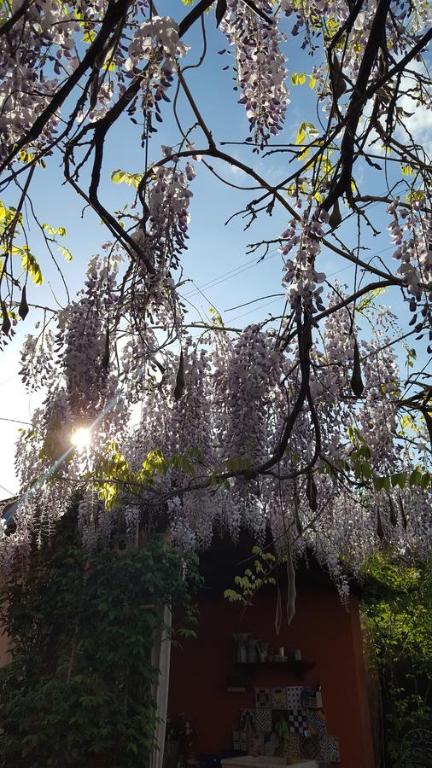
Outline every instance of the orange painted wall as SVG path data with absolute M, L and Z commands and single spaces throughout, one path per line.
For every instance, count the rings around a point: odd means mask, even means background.
M 257 670 L 251 681 L 251 691 L 245 694 L 226 692 L 226 681 L 235 668 L 235 645 L 232 634 L 251 631 L 257 639 L 269 641 L 273 647 L 300 648 L 305 659 L 314 660 L 317 666 L 305 674 L 304 685 L 321 683 L 329 733 L 340 738 L 341 768 L 374 768 L 374 764 L 366 685 L 362 656 L 361 637 L 357 598 L 352 595 L 349 610 L 344 610 L 335 591 L 305 588 L 298 591 L 296 615 L 291 625 L 282 624 L 279 636 L 275 634 L 275 597 L 270 595 L 262 595 L 256 598 L 255 605 L 244 611 L 222 599 L 200 599 L 200 614 L 196 640 L 181 641 L 181 646 L 173 648 L 170 682 L 169 713 L 172 717 L 185 713 L 190 717 L 197 731 L 195 746 L 197 752 L 212 753 L 230 749 L 232 745 L 232 730 L 237 728 L 240 707 L 255 707 L 253 688 L 261 686 L 296 685 L 300 683 L 288 669 L 271 667 Z

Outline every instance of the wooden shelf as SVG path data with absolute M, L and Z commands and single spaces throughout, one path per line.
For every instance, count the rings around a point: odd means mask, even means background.
M 247 662 L 236 662 L 237 669 L 255 671 L 261 669 L 277 669 L 280 671 L 286 670 L 294 673 L 297 677 L 301 677 L 309 670 L 315 667 L 315 662 L 310 660 L 303 659 L 301 660 L 297 660 L 289 658 L 285 661 Z

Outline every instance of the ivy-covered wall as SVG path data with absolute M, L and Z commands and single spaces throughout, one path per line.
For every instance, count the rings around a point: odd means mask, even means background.
M 69 531 L 67 519 L 48 548 L 34 549 L 27 571 L 16 568 L 2 586 L 0 620 L 10 639 L 11 659 L 0 671 L 0 768 L 144 768 L 154 747 L 155 713 L 154 693 L 158 672 L 152 664 L 152 648 L 163 627 L 163 609 L 168 601 L 174 608 L 181 605 L 188 624 L 193 617 L 192 594 L 198 580 L 193 558 L 183 558 L 159 536 L 150 537 L 138 548 L 125 546 L 120 538 L 109 547 L 87 551 L 80 545 L 72 517 Z M 3 636 L 3 653 L 7 641 Z

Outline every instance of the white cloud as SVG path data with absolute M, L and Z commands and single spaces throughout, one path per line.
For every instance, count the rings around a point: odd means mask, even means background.
M 432 97 L 429 103 L 429 108 L 423 104 L 418 104 L 416 100 L 412 98 L 408 95 L 404 95 L 399 101 L 399 106 L 411 115 L 406 118 L 406 126 L 409 133 L 415 142 L 421 146 L 426 154 L 431 158 L 432 154 Z M 399 131 L 403 134 L 405 132 Z M 406 140 L 406 133 L 404 137 Z
M 427 162 L 428 158 L 432 158 L 432 87 L 429 94 L 425 90 L 422 103 L 418 102 L 418 89 L 416 88 L 417 80 L 414 73 L 422 74 L 426 81 L 430 80 L 430 76 L 424 64 L 420 62 L 412 62 L 409 66 L 409 72 L 403 75 L 399 87 L 399 92 L 403 94 L 397 101 L 397 108 L 403 110 L 407 115 L 402 117 L 406 130 L 398 125 L 393 138 L 409 148 L 412 142 L 420 146 L 427 157 L 420 157 L 420 159 Z M 371 130 L 367 144 L 367 148 L 374 154 L 383 156 L 386 154 L 381 138 L 375 129 Z M 371 115 L 372 102 L 368 102 L 364 111 L 363 122 L 365 126 Z

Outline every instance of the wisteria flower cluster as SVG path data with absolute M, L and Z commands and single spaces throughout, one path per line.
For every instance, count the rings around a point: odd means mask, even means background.
M 277 18 L 272 16 L 273 23 L 269 25 L 255 14 L 242 0 L 228 0 L 226 13 L 220 26 L 235 50 L 236 74 L 242 93 L 239 102 L 245 106 L 251 132 L 257 144 L 263 147 L 272 136 L 276 135 L 282 130 L 288 99 L 285 60 L 280 48 L 283 38 L 278 29 Z M 272 14 L 272 6 L 265 0 L 257 0 L 257 7 L 267 15 Z
M 226 528 L 234 538 L 247 525 L 259 541 L 270 528 L 281 552 L 287 546 L 294 560 L 308 549 L 330 570 L 344 598 L 347 587 L 339 556 L 358 569 L 364 557 L 383 541 L 421 553 L 428 526 L 429 486 L 411 487 L 408 482 L 376 489 L 372 477 L 393 476 L 419 465 L 421 444 L 411 456 L 408 444 L 401 449 L 397 408 L 399 373 L 393 349 L 380 340 L 381 331 L 360 345 L 364 392 L 360 398 L 354 397 L 349 385 L 354 344 L 352 318 L 346 306 L 332 312 L 325 322 L 322 345 L 317 339 L 311 351 L 311 390 L 320 424 L 322 448 L 317 463 L 306 470 L 314 452 L 315 437 L 310 408 L 302 407 L 283 455 L 268 473 L 256 474 L 256 469 L 273 454 L 301 388 L 299 352 L 295 339 L 283 353 L 273 333 L 251 324 L 236 339 L 223 332 L 208 332 L 200 342 L 185 335 L 176 351 L 157 347 L 158 333 L 150 337 L 155 371 L 134 382 L 130 398 L 130 371 L 112 351 L 105 359 L 106 323 L 111 319 L 110 334 L 116 334 L 112 321 L 116 292 L 116 268 L 107 257 L 91 261 L 85 290 L 60 320 L 60 344 L 42 409 L 36 412 L 29 432 L 22 435 L 17 451 L 17 464 L 25 492 L 18 508 L 16 533 L 5 532 L 0 543 L 0 559 L 4 566 L 36 537 L 48 536 L 55 522 L 67 509 L 73 492 L 81 493 L 80 526 L 84 545 L 92 547 L 107 540 L 118 526 L 135 539 L 142 524 L 170 530 L 175 545 L 184 549 L 208 547 L 216 527 Z M 100 466 L 110 466 L 119 474 L 113 487 L 120 483 L 115 505 L 106 507 L 106 497 L 100 494 Z M 70 449 L 70 429 L 83 422 L 90 425 L 95 438 L 84 455 Z M 366 472 L 358 492 L 346 479 L 353 472 Z M 103 457 L 114 439 L 117 447 L 114 462 Z M 339 288 L 328 300 L 333 308 L 344 296 Z M 136 343 L 140 331 L 130 322 L 129 334 Z M 368 467 L 360 470 L 357 463 L 366 451 Z M 141 362 L 148 366 L 148 349 Z M 120 338 L 125 320 L 123 315 L 119 328 Z M 125 316 L 132 311 L 125 301 Z M 50 510 L 44 519 L 39 510 Z M 337 329 L 344 330 L 340 341 Z
M 114 239 L 90 262 L 83 290 L 35 336 L 25 339 L 20 373 L 28 390 L 42 389 L 45 399 L 18 444 L 17 467 L 23 488 L 14 531 L 4 529 L 0 538 L 0 565 L 27 554 L 30 545 L 49 536 L 74 497 L 80 498 L 80 530 L 85 547 L 101 546 L 118 529 L 130 543 L 150 528 L 166 532 L 180 549 L 207 548 L 217 527 L 236 537 L 246 525 L 260 541 L 270 529 L 278 550 L 294 560 L 310 549 L 331 570 L 343 597 L 347 592 L 340 557 L 357 570 L 363 558 L 383 543 L 423 554 L 430 532 L 430 417 L 420 379 L 416 379 L 416 394 L 403 401 L 397 358 L 386 324 L 375 314 L 372 329 L 362 334 L 361 301 L 367 292 L 401 288 L 410 305 L 412 331 L 419 340 L 432 324 L 432 224 L 427 199 L 430 178 L 418 144 L 403 145 L 397 134 L 407 117 L 405 98 L 425 104 L 429 76 L 414 67 L 429 38 L 423 32 L 429 13 L 424 0 L 354 3 L 337 0 L 262 0 L 215 2 L 216 18 L 234 56 L 236 87 L 252 134 L 242 143 L 217 136 L 197 98 L 189 70 L 203 65 L 209 49 L 202 2 L 183 12 L 181 21 L 156 15 L 147 0 L 127 2 L 43 0 L 8 6 L 1 31 L 5 43 L 0 54 L 0 163 L 17 187 L 18 209 L 0 204 L 2 247 L 0 274 L 3 335 L 10 339 L 17 316 L 23 319 L 29 310 L 23 289 L 28 276 L 40 276 L 29 248 L 16 248 L 15 235 L 27 238 L 26 221 L 37 216 L 29 193 L 32 176 L 56 153 L 62 157 L 66 181 L 100 217 Z M 254 192 L 242 210 L 248 227 L 280 205 L 289 224 L 279 238 L 259 234 L 265 256 L 274 243 L 280 244 L 284 306 L 282 316 L 227 330 L 221 319 L 189 323 L 179 289 L 188 239 L 194 162 L 201 153 L 203 169 L 230 187 L 230 194 Z M 291 82 L 328 111 L 327 125 L 302 122 L 295 135 L 267 148 L 264 157 L 288 158 L 286 170 L 274 167 L 275 180 L 242 158 L 265 147 L 283 130 L 288 100 L 284 23 L 309 53 L 321 47 L 310 74 L 291 73 Z M 145 151 L 145 171 L 126 175 L 138 190 L 135 202 L 121 212 L 104 209 L 99 192 L 105 174 L 109 131 L 121 119 L 132 118 Z M 380 235 L 369 215 L 373 203 L 388 207 L 397 277 L 375 257 L 364 262 L 363 226 Z M 324 247 L 356 268 L 352 295 L 337 286 L 325 296 L 328 277 L 317 269 Z M 155 159 L 150 136 L 166 114 L 169 88 L 177 78 L 178 91 L 172 108 L 176 135 Z M 381 169 L 375 153 L 378 140 L 393 152 L 384 190 L 366 190 L 360 179 Z M 199 18 L 204 46 L 199 60 L 179 71 L 187 50 L 182 40 Z M 414 183 L 404 202 L 393 196 L 408 179 L 395 178 L 405 153 Z M 218 168 L 222 162 L 250 176 L 252 187 L 228 180 Z M 90 444 L 81 451 L 71 445 L 71 432 L 81 427 L 90 431 Z M 400 408 L 417 409 L 418 418 L 412 417 L 413 440 L 406 439 Z M 351 220 L 358 221 L 358 246 L 351 250 Z M 231 153 L 230 144 L 241 144 L 242 161 Z M 47 225 L 39 225 L 50 248 Z M 317 137 L 304 148 L 305 135 Z M 20 260 L 25 280 L 14 267 Z
M 192 193 L 189 188 L 189 182 L 194 178 L 195 174 L 192 163 L 187 163 L 184 170 L 176 166 L 161 166 L 155 169 L 151 182 L 147 187 L 146 203 L 147 207 L 147 220 L 142 222 L 135 231 L 134 238 L 147 255 L 157 269 L 158 279 L 168 276 L 170 270 L 177 267 L 181 253 L 185 250 L 186 246 L 188 223 L 188 210 Z
M 292 0 L 282 0 L 281 9 L 286 15 L 295 17 L 292 33 L 296 35 L 303 31 L 306 35 L 306 41 L 313 50 L 316 44 L 315 40 L 322 32 L 330 40 L 346 24 L 352 11 L 349 5 L 341 0 L 307 0 L 307 2 L 296 2 Z M 401 56 L 410 46 L 416 33 L 428 27 L 432 16 L 430 5 L 421 1 L 414 4 L 401 0 L 394 4 L 394 10 L 386 24 L 386 38 L 390 46 Z M 366 0 L 358 8 L 352 23 L 350 45 L 343 48 L 344 71 L 347 77 L 355 80 L 364 49 L 367 43 L 370 28 L 377 10 L 378 3 L 373 0 Z M 411 26 L 406 23 L 411 16 Z
M 282 243 L 281 248 L 282 255 L 286 256 L 295 248 L 295 252 L 292 258 L 285 259 L 284 266 L 283 284 L 287 286 L 287 297 L 293 309 L 299 306 L 299 302 L 311 307 L 313 311 L 317 309 L 323 309 L 321 295 L 323 288 L 321 284 L 325 278 L 325 274 L 317 272 L 315 268 L 316 259 L 321 249 L 321 240 L 324 234 L 323 225 L 329 218 L 327 211 L 320 209 L 311 216 L 306 211 L 300 221 L 293 219 L 281 236 Z
M 161 120 L 159 104 L 160 100 L 169 101 L 166 91 L 172 83 L 177 66 L 177 60 L 186 54 L 188 49 L 186 45 L 180 41 L 176 22 L 170 17 L 153 16 L 151 19 L 142 23 L 135 32 L 128 50 L 128 57 L 125 61 L 124 66 L 126 72 L 142 71 L 141 89 L 143 93 L 143 106 L 147 120 L 154 109 L 156 120 Z M 146 68 L 142 66 L 144 62 L 148 62 Z
M 20 375 L 22 380 L 28 391 L 35 391 L 49 385 L 54 369 L 53 359 L 54 349 L 54 338 L 49 328 L 43 328 L 39 337 L 31 335 L 27 335 L 21 348 L 20 361 Z
M 324 366 L 317 377 L 317 386 L 328 387 L 328 394 L 333 393 L 334 398 L 346 398 L 350 392 L 349 379 L 353 361 L 354 342 L 353 333 L 353 317 L 349 310 L 345 308 L 327 317 L 323 338 L 324 346 L 322 361 Z M 342 288 L 336 283 L 334 291 L 328 304 L 329 308 L 338 304 L 345 296 Z M 320 360 L 320 350 L 316 349 L 316 355 Z
M 149 322 L 156 322 L 169 333 L 169 329 L 174 325 L 178 326 L 182 316 L 182 310 L 176 294 L 175 274 L 181 255 L 187 247 L 189 215 L 188 210 L 192 193 L 189 189 L 189 183 L 194 177 L 195 173 L 191 163 L 187 163 L 184 169 L 177 166 L 159 166 L 147 182 L 145 190 L 146 218 L 140 221 L 131 236 L 138 249 L 138 256 L 135 260 L 132 277 L 133 291 L 129 293 L 130 325 L 133 331 L 126 345 L 123 355 L 125 366 L 132 376 L 141 375 L 136 367 L 141 368 L 142 353 L 146 359 L 152 360 L 150 367 L 155 368 L 154 353 L 157 347 Z M 152 272 L 148 271 L 147 264 L 152 264 Z
M 39 3 L 31 3 L 26 13 L 13 27 L 8 34 L 8 43 L 1 46 L 0 57 L 0 129 L 2 136 L 0 158 L 6 156 L 12 147 L 33 124 L 35 115 L 45 109 L 58 88 L 61 77 L 76 65 L 75 34 L 80 27 L 67 5 L 53 0 L 43 0 Z M 42 141 L 50 140 L 53 136 L 58 123 L 58 116 L 54 113 L 44 131 Z M 14 3 L 14 11 L 18 13 L 21 3 Z
M 411 294 L 420 300 L 422 294 L 426 294 L 429 300 L 432 300 L 432 222 L 430 216 L 422 211 L 422 204 L 418 201 L 413 203 L 412 208 L 399 205 L 397 199 L 387 209 L 392 218 L 389 228 L 390 236 L 396 248 L 392 256 L 400 262 L 398 272 Z
M 252 465 L 264 459 L 271 426 L 272 393 L 280 375 L 280 362 L 278 353 L 274 350 L 270 338 L 257 326 L 253 325 L 246 328 L 237 341 L 225 355 L 225 362 L 222 369 L 216 379 L 216 396 L 220 402 L 219 440 L 221 453 L 225 458 L 234 457 L 248 461 Z
M 3 46 L 0 55 L 0 127 L 3 138 L 0 157 L 5 157 L 22 136 L 32 127 L 35 117 L 49 107 L 52 97 L 80 64 L 82 57 L 82 35 L 87 46 L 94 41 L 101 27 L 101 21 L 107 9 L 106 2 L 62 3 L 57 0 L 42 0 L 38 3 L 31 3 L 26 11 L 7 33 L 8 44 Z M 125 89 L 124 76 L 138 68 L 143 69 L 141 86 L 145 94 L 144 99 L 147 110 L 155 108 L 161 99 L 167 99 L 165 92 L 172 81 L 177 59 L 185 54 L 187 47 L 179 40 L 177 23 L 169 17 L 154 17 L 137 25 L 139 7 L 144 3 L 131 3 L 129 20 L 134 31 L 126 57 L 123 52 L 125 34 L 121 35 L 122 44 L 108 48 L 104 59 L 99 62 L 99 73 L 94 72 L 89 104 L 84 98 L 76 112 L 76 119 L 96 121 L 104 117 L 112 102 L 114 93 L 122 94 Z M 35 145 L 42 147 L 54 139 L 61 115 L 54 110 Z M 20 12 L 20 3 L 14 3 L 13 13 Z M 130 31 L 126 25 L 124 32 Z
M 186 53 L 187 48 L 179 39 L 178 26 L 172 18 L 166 17 L 153 16 L 150 20 L 142 23 L 134 35 L 128 51 L 129 56 L 125 64 L 126 70 L 141 65 L 144 59 L 150 61 L 154 58 L 161 63 L 162 68 L 168 72 L 172 72 L 175 68 L 175 60 Z
M 118 264 L 114 259 L 106 263 L 95 257 L 90 262 L 85 286 L 78 300 L 61 313 L 57 341 L 67 390 L 72 410 L 78 419 L 91 419 L 96 416 L 98 407 L 103 403 L 109 383 L 109 363 L 111 351 L 110 334 L 110 314 L 114 308 L 114 297 L 113 292 Z
M 152 379 L 156 378 L 158 370 L 156 359 L 156 354 L 159 346 L 154 331 L 138 317 L 132 326 L 132 333 L 126 342 L 121 354 L 122 366 L 122 378 L 123 384 L 127 389 L 130 402 L 137 403 L 141 400 L 144 390 L 149 386 Z
M 364 438 L 378 465 L 383 462 L 381 468 L 385 474 L 385 463 L 390 460 L 397 424 L 397 417 L 394 403 L 397 397 L 399 386 L 399 374 L 394 356 L 385 348 L 378 356 L 375 352 L 375 344 L 365 341 L 362 343 L 363 361 L 363 371 L 366 378 L 366 384 L 364 400 L 359 410 L 359 423 Z M 391 340 L 385 337 L 383 346 Z

